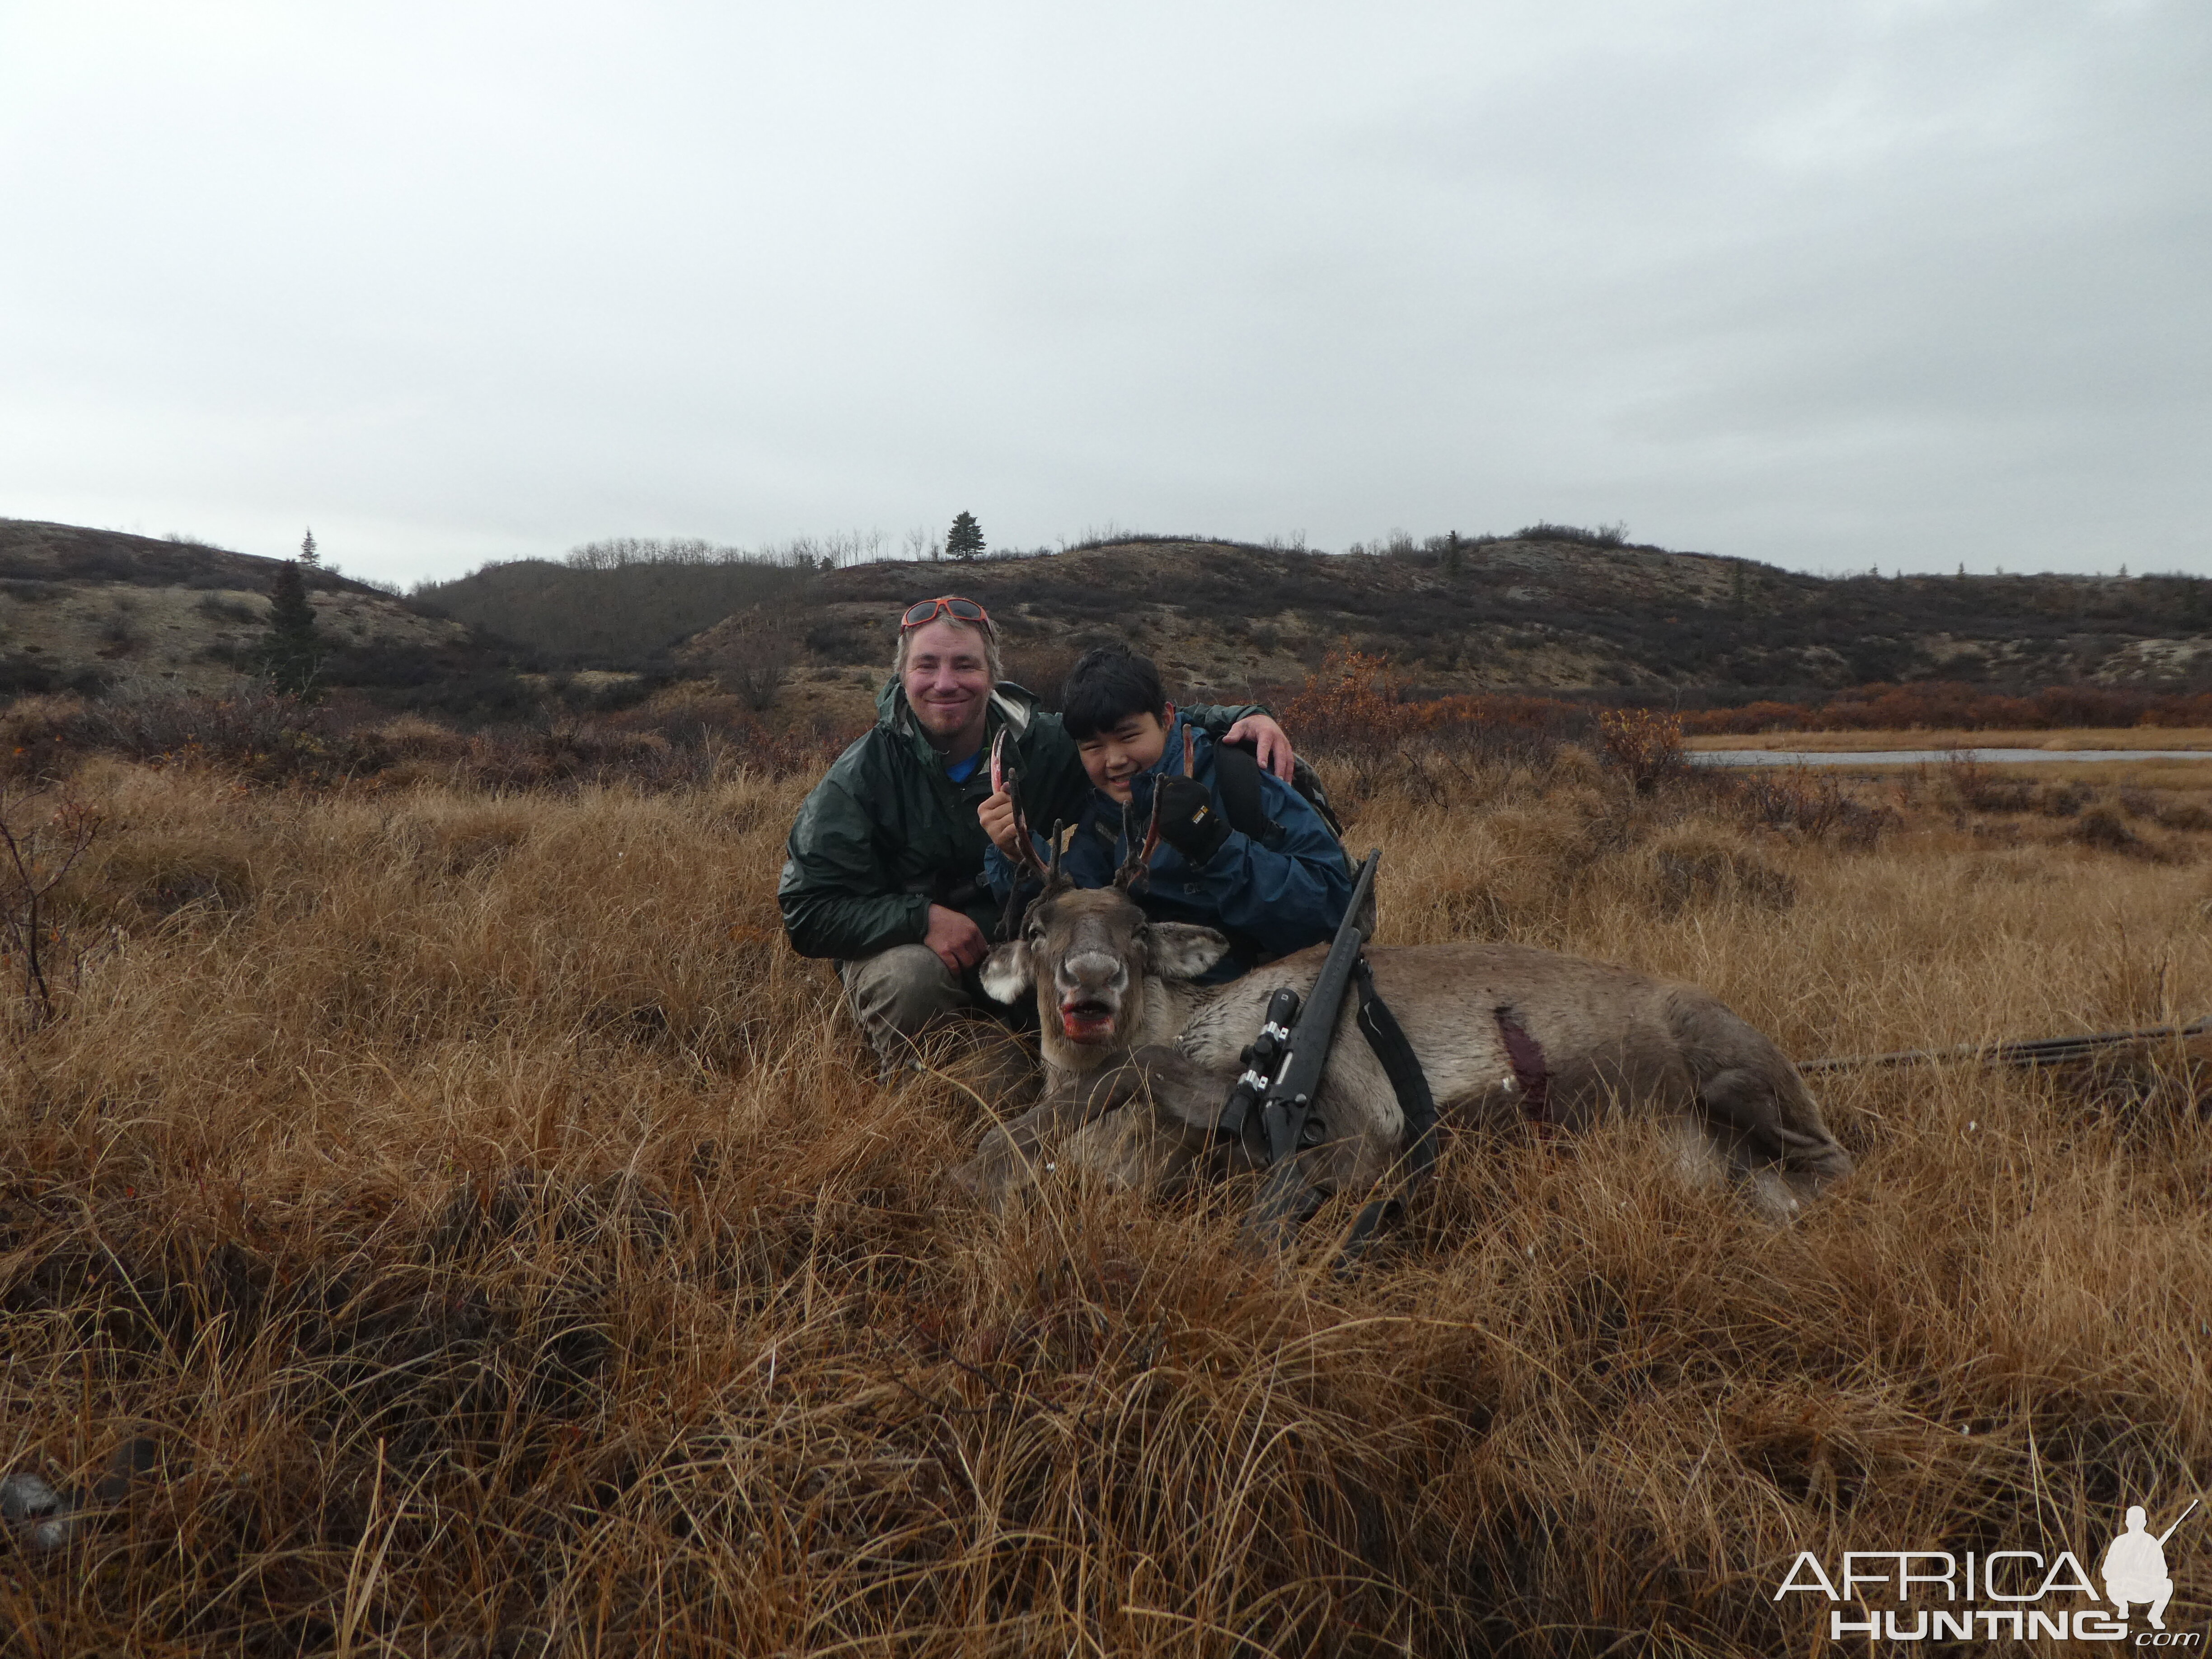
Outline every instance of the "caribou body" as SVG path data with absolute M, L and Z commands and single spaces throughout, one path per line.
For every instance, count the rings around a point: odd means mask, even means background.
M 1369 949 L 1375 983 L 1418 1054 L 1444 1123 L 1583 1126 L 1610 1112 L 1639 1113 L 1669 1123 L 1692 1171 L 1739 1180 L 1761 1210 L 1782 1219 L 1852 1168 L 1796 1069 L 1772 1042 L 1703 989 L 1583 959 L 1500 942 Z M 1205 1170 L 1249 1167 L 1240 1147 L 1215 1133 L 1216 1121 L 1275 989 L 1310 989 L 1328 948 L 1303 951 L 1218 988 L 1192 983 L 1226 951 L 1227 940 L 1207 927 L 1149 921 L 1125 888 L 1070 889 L 1054 875 L 1024 916 L 1020 937 L 994 950 L 981 971 L 985 990 L 1003 1003 L 1035 994 L 1048 1086 L 1037 1107 L 993 1131 L 954 1179 L 992 1206 L 1051 1170 L 1085 1170 L 1146 1193 L 1170 1192 Z M 1331 1190 L 1361 1191 L 1386 1175 L 1407 1148 L 1405 1118 L 1382 1066 L 1354 1025 L 1355 1006 L 1347 997 L 1316 1108 L 1327 1139 L 1300 1156 L 1310 1208 Z

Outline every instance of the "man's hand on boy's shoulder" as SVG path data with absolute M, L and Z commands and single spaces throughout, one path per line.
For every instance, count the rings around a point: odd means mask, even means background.
M 1294 754 L 1290 739 L 1278 722 L 1269 714 L 1253 714 L 1243 717 L 1232 725 L 1222 740 L 1229 744 L 1252 744 L 1261 765 L 1286 783 L 1293 779 Z

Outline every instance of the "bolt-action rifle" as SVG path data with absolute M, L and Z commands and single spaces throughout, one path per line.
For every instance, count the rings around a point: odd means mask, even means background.
M 1344 998 L 1373 923 L 1372 890 L 1380 856 L 1380 848 L 1371 849 L 1358 872 L 1347 909 L 1314 984 L 1303 1000 L 1287 988 L 1273 994 L 1261 1036 L 1245 1053 L 1246 1071 L 1233 1088 L 1220 1122 L 1223 1131 L 1240 1138 L 1267 1174 L 1244 1233 L 1248 1241 L 1278 1247 L 1304 1215 L 1306 1193 L 1297 1158 L 1300 1150 L 1319 1139 L 1313 1107 L 1333 1043 Z

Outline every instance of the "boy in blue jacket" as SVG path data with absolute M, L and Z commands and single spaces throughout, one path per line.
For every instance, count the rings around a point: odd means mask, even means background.
M 1094 648 L 1079 660 L 1065 684 L 1061 720 L 1093 787 L 1061 860 L 1061 871 L 1080 888 L 1108 886 L 1128 851 L 1122 836 L 1124 805 L 1134 801 L 1136 823 L 1148 823 L 1155 796 L 1158 799 L 1160 842 L 1136 898 L 1149 917 L 1211 926 L 1229 937 L 1231 952 L 1205 977 L 1208 983 L 1236 977 L 1259 963 L 1332 939 L 1351 898 L 1352 876 L 1340 845 L 1312 805 L 1291 787 L 1255 765 L 1265 827 L 1253 834 L 1232 826 L 1217 774 L 1216 739 L 1179 717 L 1151 659 L 1116 645 Z M 985 876 L 1002 901 L 1018 875 L 1010 854 L 1014 833 L 1012 803 L 1001 793 L 986 801 L 978 816 L 994 844 L 987 854 Z M 1040 837 L 1039 856 L 1050 856 Z

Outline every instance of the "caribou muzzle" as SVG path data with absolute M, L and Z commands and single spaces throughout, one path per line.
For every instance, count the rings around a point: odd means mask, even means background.
M 1079 939 L 1077 947 L 1058 963 L 1053 975 L 1060 1024 L 1068 1041 L 1086 1046 L 1109 1043 L 1116 1039 L 1121 1011 L 1129 988 L 1130 975 L 1124 951 L 1106 948 L 1103 941 Z

